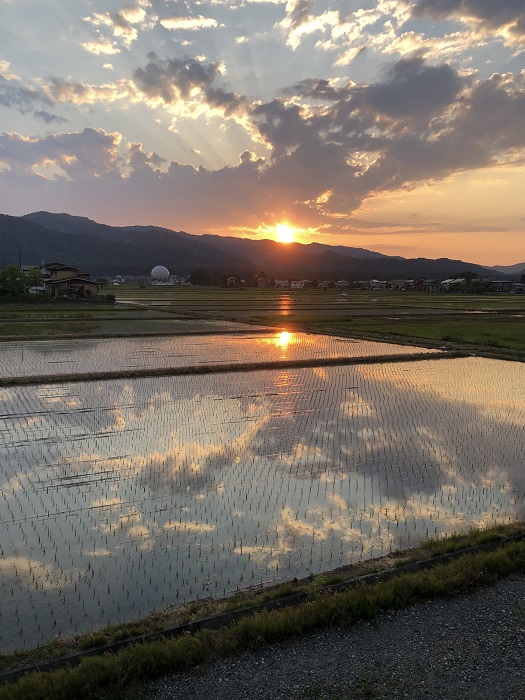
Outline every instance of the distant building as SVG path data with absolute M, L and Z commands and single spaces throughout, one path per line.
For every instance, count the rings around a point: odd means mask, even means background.
M 290 288 L 293 289 L 302 289 L 306 286 L 304 280 L 291 280 L 290 283 Z
M 164 266 L 158 265 L 151 270 L 150 277 L 153 285 L 164 285 L 173 284 L 174 282 L 170 280 L 170 273 L 168 269 Z
M 89 279 L 90 274 L 80 272 L 78 268 L 57 262 L 44 264 L 41 269 L 44 279 L 44 287 L 45 293 L 53 297 L 68 295 L 87 297 L 94 297 L 98 294 L 99 284 L 94 281 Z
M 483 284 L 489 291 L 496 292 L 510 292 L 514 286 L 513 280 L 483 280 Z
M 290 284 L 288 280 L 275 279 L 275 287 L 280 288 L 289 288 Z
M 426 279 L 422 281 L 422 290 L 426 292 L 437 292 L 441 290 L 441 286 L 439 280 L 435 279 Z
M 414 285 L 414 280 L 397 279 L 390 281 L 390 288 L 394 290 L 402 290 L 413 289 Z
M 442 290 L 449 291 L 451 287 L 456 288 L 460 288 L 464 289 L 467 284 L 466 278 L 452 278 L 441 281 L 440 285 Z
M 387 283 L 385 280 L 381 280 L 371 279 L 369 282 L 369 288 L 373 290 L 386 289 Z

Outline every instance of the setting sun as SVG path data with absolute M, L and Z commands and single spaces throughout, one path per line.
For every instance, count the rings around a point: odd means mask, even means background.
M 276 241 L 283 243 L 290 243 L 294 242 L 294 229 L 286 224 L 278 224 L 276 227 Z

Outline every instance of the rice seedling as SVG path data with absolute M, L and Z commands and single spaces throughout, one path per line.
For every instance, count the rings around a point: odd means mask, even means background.
M 302 577 L 411 546 L 426 538 L 480 526 L 524 519 L 524 446 L 521 437 L 525 408 L 512 363 L 470 358 L 457 360 L 307 369 L 263 370 L 256 372 L 14 387 L 1 390 L 0 502 L 3 533 L 0 555 L 0 592 L 3 600 L 0 652 L 31 646 L 94 629 L 92 644 L 97 642 L 97 627 L 131 620 L 167 606 L 219 598 L 256 586 Z
M 154 369 L 170 367 L 181 367 L 228 363 L 266 362 L 324 358 L 389 355 L 406 355 L 415 351 L 425 355 L 431 350 L 371 341 L 357 341 L 353 339 L 303 333 L 271 332 L 257 334 L 224 334 L 219 338 L 206 335 L 191 335 L 172 337 L 144 337 L 128 338 L 124 341 L 120 338 L 102 338 L 8 341 L 0 342 L 0 377 L 9 377 L 70 374 L 90 372 L 135 369 Z M 216 351 L 220 342 L 221 354 Z

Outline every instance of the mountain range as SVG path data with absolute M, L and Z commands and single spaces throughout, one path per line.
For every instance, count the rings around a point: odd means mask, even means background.
M 255 240 L 213 235 L 197 235 L 154 226 L 136 226 L 114 227 L 83 217 L 41 211 L 17 217 L 0 214 L 0 257 L 0 264 L 38 265 L 42 262 L 58 261 L 79 267 L 95 275 L 147 275 L 155 265 L 164 265 L 174 274 L 181 276 L 200 269 L 222 273 L 246 275 L 250 272 L 282 278 L 352 279 L 443 278 L 468 270 L 482 277 L 502 277 L 519 275 L 525 268 L 525 264 L 489 268 L 463 261 L 444 258 L 435 260 L 423 258 L 408 259 L 353 247 L 292 243 L 286 245 L 269 240 Z

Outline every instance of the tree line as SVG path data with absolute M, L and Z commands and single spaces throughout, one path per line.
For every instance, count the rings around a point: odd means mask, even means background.
M 39 268 L 35 267 L 27 271 L 24 271 L 18 267 L 13 265 L 0 270 L 0 297 L 18 297 L 29 293 L 29 288 L 42 286 L 43 282 L 43 277 Z

